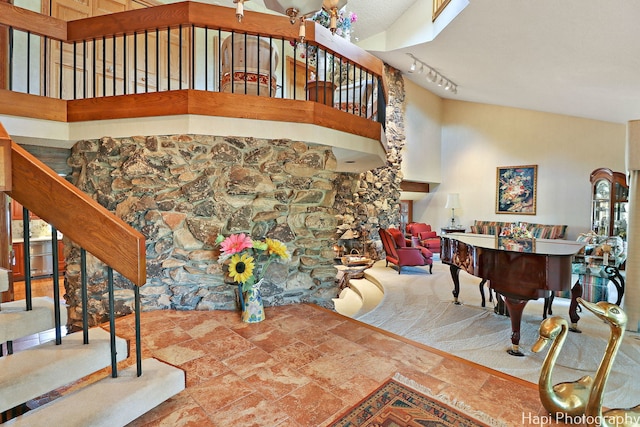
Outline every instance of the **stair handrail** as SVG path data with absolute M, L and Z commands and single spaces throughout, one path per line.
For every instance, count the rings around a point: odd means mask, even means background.
M 136 285 L 141 286 L 146 283 L 146 259 L 145 238 L 142 234 L 59 175 L 12 140 L 11 144 L 12 188 L 5 193 L 58 230 Z M 11 138 L 0 122 L 0 138 Z

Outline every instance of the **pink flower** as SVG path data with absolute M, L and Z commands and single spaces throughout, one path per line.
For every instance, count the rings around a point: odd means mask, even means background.
M 220 246 L 225 255 L 231 255 L 240 252 L 245 249 L 251 248 L 253 245 L 251 238 L 243 233 L 231 235 L 221 242 Z
M 351 11 L 349 15 L 351 23 L 355 23 L 357 21 L 357 17 L 356 13 L 352 12 Z

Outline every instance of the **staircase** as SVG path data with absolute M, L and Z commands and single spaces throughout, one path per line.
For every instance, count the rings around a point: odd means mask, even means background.
M 3 418 L 11 418 L 11 409 L 22 406 L 24 414 L 8 420 L 4 425 L 27 426 L 110 426 L 124 426 L 171 397 L 185 389 L 185 376 L 183 371 L 155 359 L 142 360 L 143 375 L 138 378 L 135 364 L 120 371 L 114 379 L 108 369 L 111 363 L 111 333 L 99 327 L 88 330 L 89 344 L 84 344 L 82 331 L 64 336 L 60 345 L 56 345 L 54 340 L 0 358 L 0 412 L 10 411 Z M 129 342 L 123 338 L 115 337 L 116 361 L 121 364 L 127 360 Z M 54 397 L 49 403 L 33 408 L 27 402 L 37 400 L 43 396 Z M 0 315 L 0 328 L 4 329 L 5 316 Z M 77 389 L 65 394 L 65 389 Z
M 374 277 L 365 271 L 363 279 L 352 279 L 348 280 L 348 285 L 340 292 L 339 297 L 333 299 L 335 310 L 342 315 L 353 318 L 357 318 L 369 312 L 377 307 L 384 297 L 384 290 L 382 284 Z
M 84 315 L 82 330 L 63 336 L 62 332 L 67 320 L 67 310 L 64 304 L 56 303 L 60 292 L 57 279 L 53 280 L 54 298 L 40 297 L 32 298 L 27 290 L 26 300 L 0 303 L 0 412 L 5 425 L 20 426 L 63 426 L 67 427 L 124 426 L 185 389 L 185 372 L 155 359 L 142 359 L 140 331 L 140 297 L 138 288 L 146 282 L 144 239 L 142 235 L 68 183 L 12 141 L 0 124 L 0 143 L 10 142 L 10 151 L 0 149 L 0 164 L 11 169 L 12 175 L 0 189 L 55 227 L 82 247 L 83 261 L 80 271 L 86 271 L 85 247 L 108 268 L 109 327 L 90 327 Z M 117 337 L 114 310 L 115 300 L 113 268 L 134 284 L 135 310 L 135 337 Z M 14 352 L 12 342 L 53 328 L 56 339 Z M 0 292 L 6 291 L 8 272 L 2 258 L 0 265 Z M 7 240 L 4 228 L 0 230 L 0 240 Z M 86 300 L 81 308 L 85 314 L 88 304 Z M 59 276 L 54 261 L 54 279 Z M 135 349 L 135 355 L 130 355 L 130 349 Z M 39 401 L 49 401 L 40 406 Z M 54 259 L 58 256 L 54 248 Z

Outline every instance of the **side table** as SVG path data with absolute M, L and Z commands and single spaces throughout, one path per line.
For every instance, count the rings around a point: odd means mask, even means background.
M 338 271 L 336 276 L 336 280 L 338 284 L 338 295 L 344 288 L 348 286 L 350 279 L 358 279 L 364 277 L 364 271 L 369 268 L 372 267 L 375 262 L 376 261 L 372 260 L 370 262 L 362 265 L 354 266 L 349 266 L 339 265 L 335 267 Z
M 441 233 L 444 234 L 459 232 L 460 233 L 464 233 L 466 232 L 466 228 L 464 227 L 442 227 L 441 229 Z

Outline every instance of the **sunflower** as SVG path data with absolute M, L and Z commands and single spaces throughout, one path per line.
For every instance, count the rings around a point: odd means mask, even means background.
M 229 266 L 229 274 L 231 278 L 235 281 L 239 283 L 244 283 L 248 280 L 253 276 L 253 271 L 255 266 L 253 257 L 246 254 L 238 255 L 240 254 L 234 254 L 231 258 Z
M 265 241 L 268 247 L 267 251 L 269 255 L 274 254 L 278 256 L 283 259 L 288 260 L 290 257 L 290 255 L 285 244 L 278 240 L 267 238 L 266 237 Z

